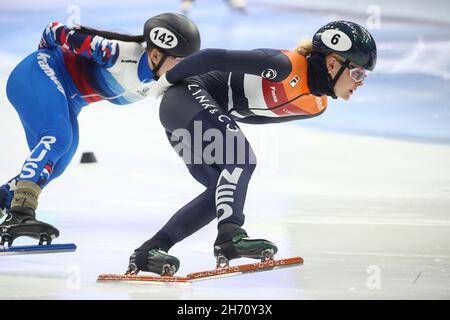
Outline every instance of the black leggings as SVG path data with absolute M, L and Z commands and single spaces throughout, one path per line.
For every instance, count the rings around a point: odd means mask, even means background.
M 140 249 L 150 249 L 156 246 L 168 250 L 176 243 L 191 235 L 217 218 L 218 224 L 231 222 L 242 226 L 245 218 L 243 211 L 249 180 L 256 166 L 256 158 L 250 145 L 237 124 L 225 110 L 224 106 L 219 105 L 202 83 L 195 79 L 191 79 L 170 88 L 164 96 L 160 106 L 160 119 L 166 131 L 167 136 L 172 146 L 184 161 L 190 173 L 195 179 L 206 187 L 205 191 L 175 213 L 171 218 L 155 236 L 144 244 Z

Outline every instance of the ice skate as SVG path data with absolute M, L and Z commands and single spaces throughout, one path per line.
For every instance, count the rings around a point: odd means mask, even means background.
M 275 244 L 265 239 L 253 239 L 249 238 L 245 230 L 234 224 L 228 223 L 219 227 L 219 234 L 214 245 L 214 254 L 216 258 L 216 268 L 224 268 L 229 266 L 229 261 L 233 259 L 242 258 L 260 259 L 262 261 L 273 260 L 278 250 Z
M 274 256 L 278 250 L 276 246 L 270 241 L 263 239 L 254 239 L 248 238 L 247 233 L 236 224 L 227 223 L 219 226 L 219 233 L 214 248 L 214 253 L 217 260 L 217 264 L 216 268 L 203 271 L 193 272 L 183 276 L 174 276 L 175 272 L 179 270 L 179 261 L 175 256 L 168 255 L 166 251 L 154 246 L 155 241 L 150 243 L 152 244 L 146 248 L 155 248 L 150 250 L 138 249 L 131 255 L 128 269 L 125 274 L 99 274 L 97 281 L 102 282 L 117 282 L 117 281 L 146 283 L 190 283 L 202 280 L 233 276 L 250 273 L 274 270 L 298 266 L 303 265 L 303 258 L 299 257 L 292 257 L 274 260 Z M 261 261 L 248 264 L 240 264 L 229 267 L 229 261 L 241 257 L 257 259 Z M 137 275 L 141 271 L 148 271 L 158 274 L 158 276 Z
M 59 236 L 59 232 L 56 228 L 49 224 L 36 220 L 35 216 L 35 212 L 33 209 L 25 207 L 15 207 L 9 212 L 7 217 L 0 225 L 0 234 L 1 238 L 0 245 L 0 249 L 5 249 L 5 244 L 9 247 L 11 247 L 13 242 L 16 238 L 24 236 L 33 238 L 39 240 L 39 245 L 45 244 L 50 245 L 53 239 Z
M 125 275 L 137 275 L 141 271 L 146 271 L 150 272 L 155 273 L 161 276 L 173 276 L 178 270 L 180 265 L 180 261 L 175 257 L 168 254 L 161 249 L 156 248 L 148 251 L 137 250 L 130 256 L 129 265 Z M 140 265 L 139 260 L 145 259 L 145 266 Z

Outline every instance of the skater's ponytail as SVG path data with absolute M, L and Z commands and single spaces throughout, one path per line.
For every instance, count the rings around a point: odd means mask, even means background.
M 145 42 L 145 39 L 143 35 L 132 35 L 121 33 L 112 32 L 110 31 L 100 30 L 89 27 L 79 25 L 72 28 L 75 30 L 86 35 L 100 36 L 101 37 L 111 40 L 115 40 L 127 42 L 132 42 L 141 43 Z
M 298 45 L 295 50 L 297 53 L 306 57 L 310 55 L 312 51 L 313 44 L 311 39 L 303 39 Z

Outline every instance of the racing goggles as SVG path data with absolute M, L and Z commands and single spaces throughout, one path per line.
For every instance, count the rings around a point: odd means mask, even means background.
M 357 83 L 361 82 L 368 76 L 369 72 L 369 71 L 361 67 L 352 66 L 349 60 L 345 60 L 345 61 L 338 60 L 342 65 L 349 69 L 349 74 L 352 80 Z

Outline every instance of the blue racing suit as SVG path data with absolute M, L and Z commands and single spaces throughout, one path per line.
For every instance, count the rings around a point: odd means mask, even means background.
M 20 173 L 0 188 L 0 209 L 4 212 L 9 208 L 17 180 L 27 180 L 37 184 L 42 188 L 52 180 L 62 174 L 70 162 L 77 148 L 79 139 L 77 116 L 82 108 L 97 101 L 106 100 L 119 105 L 132 103 L 148 96 L 154 83 L 154 75 L 148 64 L 147 50 L 141 43 L 112 40 L 94 35 L 86 35 L 57 22 L 48 24 L 44 31 L 38 50 L 29 55 L 14 68 L 7 82 L 7 97 L 16 110 L 24 128 L 28 145 L 31 152 L 25 162 Z

